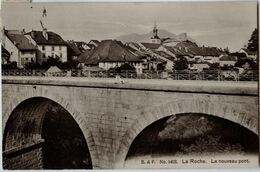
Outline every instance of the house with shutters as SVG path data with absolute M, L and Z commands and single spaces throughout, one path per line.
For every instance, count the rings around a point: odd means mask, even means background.
M 11 62 L 17 62 L 17 67 L 22 68 L 27 64 L 29 63 L 33 63 L 37 62 L 36 56 L 37 52 L 37 47 L 31 43 L 29 39 L 27 39 L 24 35 L 24 31 L 14 30 L 9 30 L 3 29 L 3 33 L 2 42 L 3 47 L 8 51 L 10 55 L 9 60 Z
M 235 66 L 235 64 L 237 61 L 237 57 L 236 56 L 228 55 L 224 55 L 220 57 L 219 62 L 220 67 L 229 66 Z
M 30 42 L 36 46 L 37 46 L 38 51 L 37 52 L 37 62 L 41 64 L 42 62 L 47 61 L 47 60 L 49 57 L 58 58 L 62 62 L 67 62 L 68 60 L 68 46 L 67 42 L 63 40 L 61 36 L 56 33 L 49 31 L 45 28 L 41 31 L 32 30 L 32 31 L 25 34 L 26 36 L 30 41 Z

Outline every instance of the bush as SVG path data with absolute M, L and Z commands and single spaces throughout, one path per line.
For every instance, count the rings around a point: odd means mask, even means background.
M 6 64 L 2 64 L 2 70 L 7 69 L 18 69 L 16 60 L 15 62 L 11 62 Z
M 186 58 L 184 57 L 180 57 L 179 59 L 174 62 L 174 64 L 173 69 L 176 70 L 183 70 L 188 69 L 188 62 Z

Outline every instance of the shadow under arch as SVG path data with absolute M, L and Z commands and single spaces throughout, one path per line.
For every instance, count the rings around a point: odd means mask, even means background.
M 80 126 L 74 116 L 67 111 L 62 105 L 48 98 L 40 97 L 34 97 L 22 101 L 12 112 L 8 119 L 4 129 L 3 142 L 3 167 L 6 169 L 36 169 L 40 168 L 49 169 L 88 169 L 92 168 L 92 161 L 86 137 L 84 135 Z
M 254 154 L 258 154 L 258 137 L 256 133 L 241 125 L 227 119 L 212 115 L 199 113 L 180 113 L 182 114 L 171 115 L 161 118 L 151 123 L 140 131 L 134 138 L 128 148 L 124 157 L 123 167 L 125 167 L 127 160 L 137 157 L 141 157 L 141 159 L 145 159 L 144 157 L 148 155 L 153 157 L 168 156 L 181 154 L 185 155 L 198 154 L 202 155 L 207 153 L 208 150 L 211 154 L 218 153 L 223 153 L 227 151 L 226 153 L 239 153 Z M 129 133 L 128 132 L 129 137 L 134 136 Z M 210 147 L 209 145 L 215 145 Z

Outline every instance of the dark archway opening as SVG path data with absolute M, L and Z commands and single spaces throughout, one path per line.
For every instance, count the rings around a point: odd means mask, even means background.
M 3 148 L 4 152 L 3 157 L 4 160 L 3 165 L 5 169 L 92 169 L 92 164 L 90 155 L 86 141 L 82 132 L 78 125 L 71 115 L 59 104 L 49 99 L 38 97 L 36 98 L 32 98 L 25 101 L 18 105 L 9 118 L 5 129 L 3 141 Z
M 218 117 L 202 114 L 180 114 L 178 115 L 174 115 L 163 118 L 153 123 L 147 127 L 135 138 L 128 151 L 126 158 L 126 162 L 129 160 L 142 157 L 158 157 L 181 156 L 193 155 L 197 156 L 212 155 L 210 156 L 219 155 L 246 154 L 251 155 L 253 154 L 258 155 L 258 135 L 236 123 Z

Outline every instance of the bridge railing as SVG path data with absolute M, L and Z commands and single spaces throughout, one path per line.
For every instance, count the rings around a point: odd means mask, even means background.
M 60 72 L 47 72 L 44 70 L 27 70 L 18 69 L 14 70 L 2 70 L 2 76 L 27 76 L 50 77 L 77 77 L 100 78 L 115 78 L 117 77 L 131 79 L 159 79 L 182 80 L 203 80 L 226 81 L 258 81 L 259 75 L 259 71 L 253 70 L 246 70 L 242 72 L 234 71 L 230 71 L 212 70 L 197 72 L 199 71 L 175 71 L 171 72 L 157 71 L 146 71 L 141 74 L 137 74 L 136 72 L 127 71 L 119 73 L 108 71 L 95 71 L 73 70 L 64 70 Z

